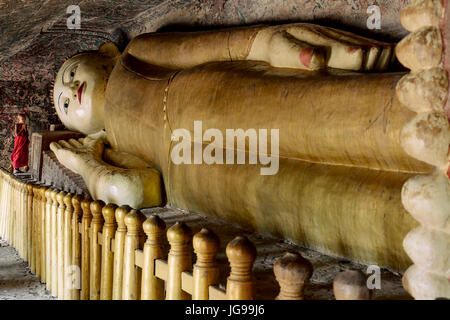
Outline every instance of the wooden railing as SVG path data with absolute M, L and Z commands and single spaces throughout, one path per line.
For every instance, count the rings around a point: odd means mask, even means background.
M 174 299 L 215 300 L 230 299 L 237 300 L 254 299 L 254 285 L 252 270 L 256 255 L 256 247 L 245 237 L 238 236 L 227 244 L 226 253 L 231 269 L 224 291 L 219 285 L 219 270 L 216 259 L 219 249 L 219 238 L 211 230 L 203 229 L 194 235 L 185 223 L 176 223 L 166 230 L 165 222 L 156 214 L 147 219 L 142 213 L 127 206 L 119 207 L 57 190 L 47 186 L 22 181 L 4 170 L 0 170 L 0 237 L 16 248 L 20 256 L 30 264 L 32 272 L 36 274 L 56 298 L 70 300 L 140 300 Z M 280 292 L 277 299 L 303 299 L 303 289 L 312 274 L 312 265 L 297 253 L 289 253 L 275 263 L 274 272 L 280 286 Z M 191 243 L 196 257 L 196 264 L 192 264 Z M 170 248 L 167 253 L 164 237 L 167 237 Z

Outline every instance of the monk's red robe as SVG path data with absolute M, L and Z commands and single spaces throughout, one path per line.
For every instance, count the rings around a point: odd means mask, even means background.
M 28 165 L 29 149 L 28 150 L 29 145 L 28 130 L 21 130 L 18 135 L 14 139 L 14 147 L 13 151 L 11 155 L 11 162 L 14 169 L 17 169 Z

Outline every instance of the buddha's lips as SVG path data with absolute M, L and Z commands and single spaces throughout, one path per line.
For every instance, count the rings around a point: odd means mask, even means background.
M 79 88 L 77 92 L 78 96 L 79 103 L 81 104 L 82 92 L 85 85 L 85 82 L 83 82 L 81 86 Z

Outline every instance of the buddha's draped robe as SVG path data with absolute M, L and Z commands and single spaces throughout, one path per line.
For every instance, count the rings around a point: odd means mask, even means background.
M 113 148 L 133 154 L 153 163 L 162 174 L 169 204 L 181 208 L 219 217 L 283 237 L 326 253 L 403 271 L 411 263 L 402 247 L 403 237 L 418 224 L 404 209 L 401 202 L 401 189 L 405 181 L 416 174 L 429 172 L 432 167 L 408 156 L 401 148 L 399 138 L 401 128 L 416 115 L 400 104 L 395 95 L 395 86 L 403 73 L 375 74 L 344 73 L 330 70 L 316 73 L 284 69 L 275 69 L 264 63 L 245 61 L 209 63 L 181 70 L 172 70 L 150 65 L 142 58 L 125 53 L 111 74 L 106 93 L 105 120 L 108 139 Z M 260 176 L 260 165 L 242 165 L 174 164 L 170 159 L 170 152 L 177 142 L 171 141 L 172 132 L 179 127 L 189 130 L 193 137 L 193 124 L 197 120 L 203 121 L 203 129 L 216 128 L 222 131 L 225 138 L 225 129 L 280 129 L 280 156 L 279 173 L 271 176 Z

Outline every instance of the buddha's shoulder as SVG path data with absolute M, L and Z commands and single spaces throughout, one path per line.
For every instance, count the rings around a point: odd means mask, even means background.
M 168 79 L 178 72 L 178 70 L 171 69 L 152 64 L 142 60 L 126 52 L 125 52 L 118 61 L 118 65 L 116 69 L 119 69 L 126 72 L 130 72 L 134 74 L 139 77 L 150 80 L 163 80 Z

